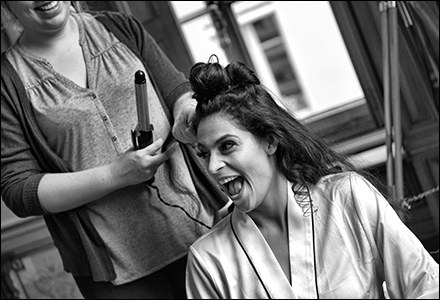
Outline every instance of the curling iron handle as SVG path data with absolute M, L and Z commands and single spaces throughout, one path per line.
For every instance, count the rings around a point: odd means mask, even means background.
M 153 143 L 153 125 L 150 124 L 150 127 L 148 131 L 140 130 L 138 130 L 132 131 L 132 140 L 135 150 L 142 149 L 148 146 Z
M 132 137 L 132 142 L 135 149 L 136 150 L 142 149 L 152 144 L 153 140 L 153 131 L 154 129 L 152 124 L 151 123 L 148 131 L 140 130 L 131 131 Z M 147 181 L 147 184 L 151 184 L 155 181 L 153 176 L 151 179 Z

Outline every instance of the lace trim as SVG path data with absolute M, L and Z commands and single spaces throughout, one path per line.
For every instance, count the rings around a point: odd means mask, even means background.
M 303 214 L 304 217 L 308 217 L 311 216 L 312 212 L 315 213 L 318 211 L 318 206 L 314 205 L 312 198 L 310 196 L 310 192 L 306 184 L 298 184 L 293 186 L 292 185 L 293 194 L 294 192 L 294 197 L 296 202 L 302 210 Z

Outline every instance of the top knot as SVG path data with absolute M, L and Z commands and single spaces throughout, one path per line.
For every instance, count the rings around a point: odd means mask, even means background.
M 229 78 L 232 86 L 237 86 L 247 84 L 253 84 L 257 85 L 261 83 L 260 82 L 258 78 L 252 70 L 247 67 L 244 63 L 237 61 L 231 63 L 225 68 Z
M 243 84 L 259 84 L 260 82 L 252 70 L 251 70 L 244 64 L 240 62 L 236 62 L 230 63 L 225 69 L 218 63 L 218 59 L 216 55 L 211 55 L 207 63 L 200 62 L 195 64 L 190 71 L 189 81 L 194 92 L 193 96 L 199 103 L 208 101 L 214 98 L 218 95 Z M 217 62 L 213 62 L 213 58 L 217 58 Z

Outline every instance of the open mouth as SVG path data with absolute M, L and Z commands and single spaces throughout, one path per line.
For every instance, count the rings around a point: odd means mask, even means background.
M 35 10 L 42 11 L 44 12 L 49 11 L 55 9 L 58 5 L 58 1 L 52 1 L 50 2 L 49 2 L 37 7 L 35 7 Z
M 229 176 L 231 177 L 226 177 L 219 180 L 219 182 L 224 188 L 224 189 L 228 194 L 231 197 L 239 194 L 241 191 L 243 187 L 243 183 L 244 181 L 243 177 L 239 176 Z

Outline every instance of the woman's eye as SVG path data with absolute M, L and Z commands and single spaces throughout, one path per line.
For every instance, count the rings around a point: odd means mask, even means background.
M 198 157 L 203 158 L 201 159 L 206 159 L 208 156 L 208 152 L 204 151 L 200 151 L 196 153 Z
M 222 153 L 223 152 L 230 150 L 235 144 L 234 142 L 230 141 L 226 141 L 220 145 L 219 149 Z

